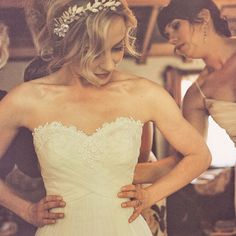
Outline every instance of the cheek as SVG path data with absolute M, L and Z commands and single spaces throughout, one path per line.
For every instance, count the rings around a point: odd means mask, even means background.
M 98 68 L 101 62 L 100 61 L 102 60 L 96 59 L 95 59 L 90 66 L 90 70 L 92 71 L 96 70 L 97 66 Z
M 199 27 L 196 26 L 192 28 L 191 31 L 191 39 L 193 40 L 191 40 L 194 45 L 197 46 L 202 42 L 202 36 L 201 31 Z
M 116 64 L 120 62 L 120 60 L 121 62 L 124 56 L 124 51 L 121 52 L 117 53 L 116 53 L 113 58 L 113 59 Z
M 191 41 L 192 35 L 193 37 L 192 31 L 189 27 L 185 27 L 182 31 L 181 33 L 183 38 L 186 39 L 184 40 L 188 42 Z

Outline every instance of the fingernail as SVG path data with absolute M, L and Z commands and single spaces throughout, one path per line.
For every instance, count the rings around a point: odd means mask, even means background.
M 60 206 L 65 206 L 65 202 L 60 202 Z
M 121 197 L 122 195 L 122 193 L 118 193 L 118 197 Z
M 62 214 L 58 215 L 62 218 L 64 217 L 64 214 Z
M 58 196 L 55 198 L 58 200 L 62 200 L 62 197 Z
M 122 207 L 126 207 L 126 204 L 124 203 L 121 204 Z

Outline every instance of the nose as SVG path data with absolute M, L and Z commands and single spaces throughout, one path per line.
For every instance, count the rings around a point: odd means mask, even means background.
M 116 65 L 115 59 L 113 57 L 111 53 L 104 53 L 102 60 L 102 64 L 101 62 L 100 67 L 104 70 L 108 72 L 112 72 L 115 69 Z
M 170 34 L 168 41 L 170 44 L 175 45 L 176 45 L 178 41 L 177 37 L 176 37 L 172 35 L 172 37 Z

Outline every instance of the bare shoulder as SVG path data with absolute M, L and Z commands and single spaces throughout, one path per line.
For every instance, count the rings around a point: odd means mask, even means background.
M 2 99 L 0 108 L 1 112 L 3 112 L 7 109 L 13 114 L 21 114 L 27 116 L 27 115 L 32 113 L 34 110 L 39 104 L 42 99 L 43 95 L 41 87 L 41 85 L 37 83 L 33 82 L 25 82 L 19 85 L 18 85 L 9 91 L 7 95 Z
M 160 93 L 166 92 L 164 88 L 161 85 L 146 78 L 132 74 L 124 73 L 121 74 L 123 83 L 125 83 L 133 95 L 138 94 L 144 96 L 158 95 Z
M 33 112 L 33 110 L 36 105 L 34 102 L 34 88 L 33 88 L 31 83 L 24 83 L 17 86 L 10 91 L 1 101 L 0 105 L 1 123 L 5 124 L 5 126 L 10 124 L 15 127 L 26 126 L 26 117 Z
M 38 97 L 40 94 L 40 85 L 34 82 L 25 82 L 19 85 L 18 85 L 9 91 L 9 92 L 6 97 L 6 101 L 7 100 L 19 105 L 23 102 L 24 106 L 28 104 L 29 102 L 34 100 L 34 98 Z
M 204 100 L 203 96 L 202 96 L 200 91 L 196 84 L 197 83 L 193 83 L 188 89 L 184 97 L 183 104 L 183 108 L 190 107 L 196 109 L 194 108 L 199 108 L 199 109 L 204 107 Z M 201 81 L 201 74 L 197 80 L 197 81 Z

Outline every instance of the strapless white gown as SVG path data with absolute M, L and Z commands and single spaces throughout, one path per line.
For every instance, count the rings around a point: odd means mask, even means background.
M 126 209 L 121 208 L 121 203 L 127 199 L 118 199 L 117 194 L 122 186 L 132 183 L 134 170 L 136 164 L 138 159 L 141 140 L 142 127 L 142 123 L 131 118 L 121 117 L 110 123 L 107 123 L 90 135 L 87 134 L 73 126 L 68 127 L 58 122 L 48 123 L 39 127 L 34 130 L 33 135 L 35 148 L 38 156 L 46 189 L 48 195 L 60 194 L 66 202 L 66 207 L 63 209 L 56 209 L 53 211 L 64 212 L 66 217 L 60 220 L 55 224 L 42 227 L 37 230 L 36 236 L 150 236 L 152 235 L 144 219 L 140 215 L 133 223 L 128 223 L 128 219 L 134 211 L 130 208 Z

